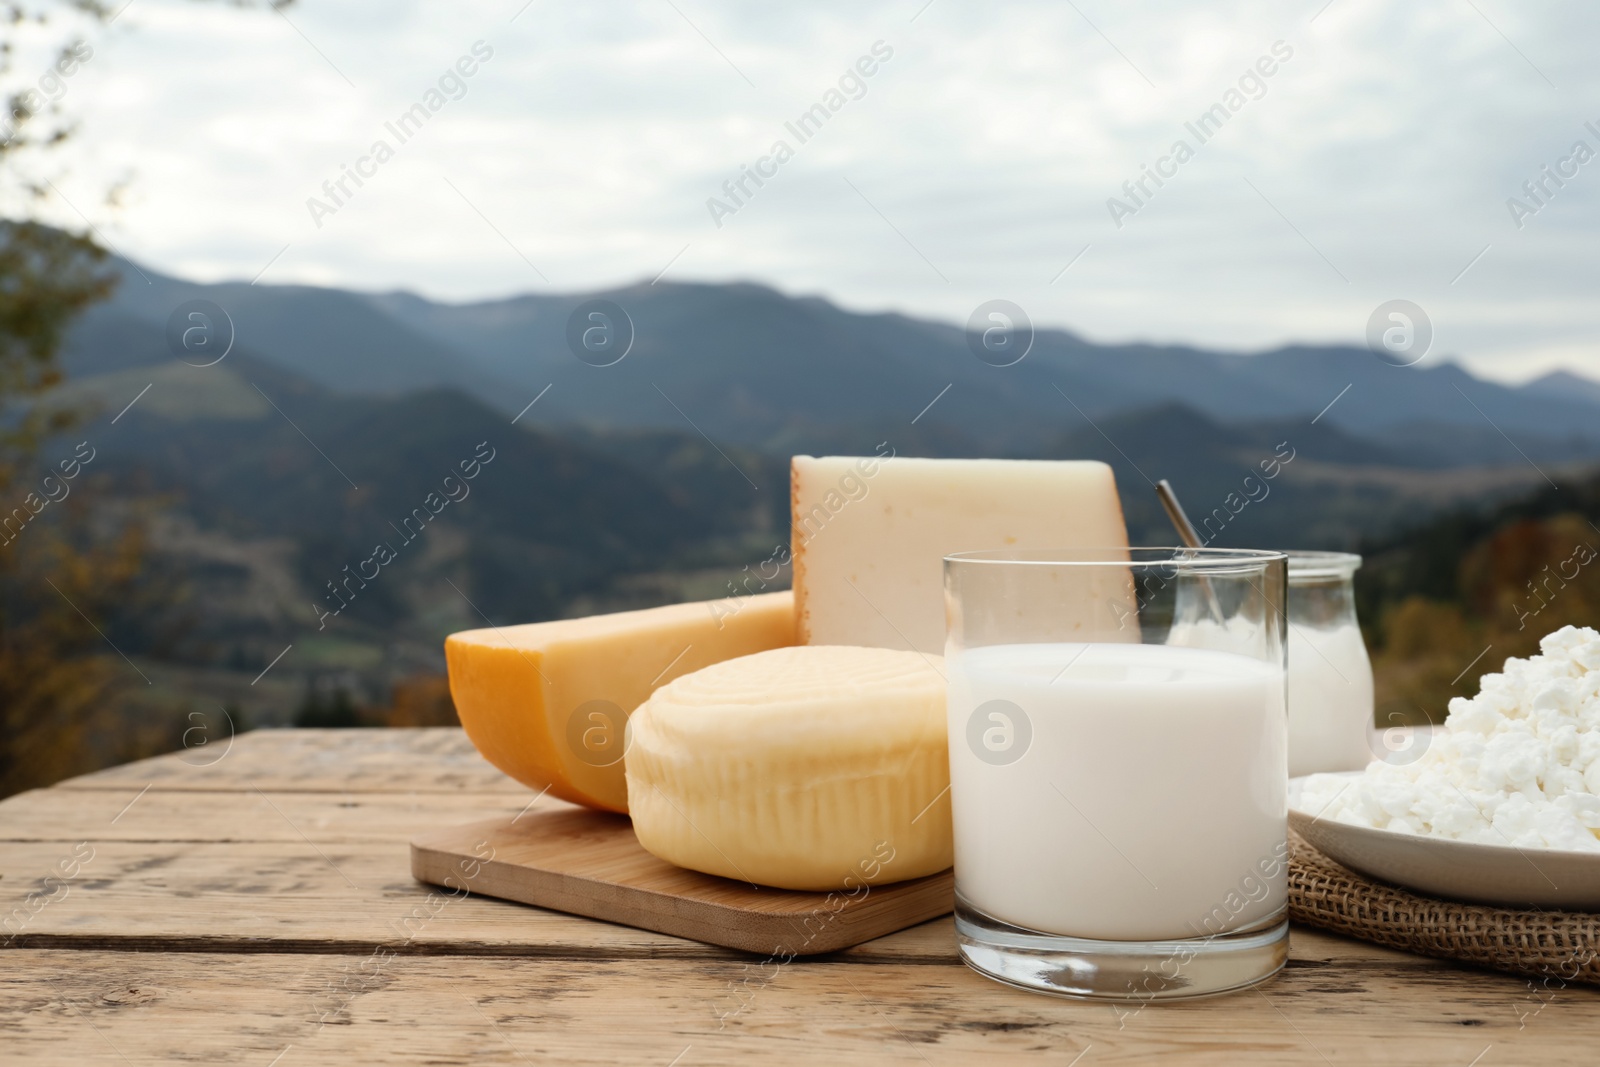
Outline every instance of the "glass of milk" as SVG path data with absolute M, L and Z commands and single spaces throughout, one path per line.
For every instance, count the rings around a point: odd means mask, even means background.
M 948 714 L 958 939 L 964 961 L 990 978 L 1042 992 L 1136 1002 L 1211 994 L 1248 986 L 1274 974 L 1286 960 L 1286 805 L 1288 726 L 1286 707 L 1286 554 L 1254 550 L 1160 549 L 964 552 L 946 558 Z

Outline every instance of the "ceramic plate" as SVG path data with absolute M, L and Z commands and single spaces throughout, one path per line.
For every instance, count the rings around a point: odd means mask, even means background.
M 1433 896 L 1467 902 L 1515 907 L 1533 907 L 1600 912 L 1600 852 L 1577 852 L 1478 844 L 1350 825 L 1298 809 L 1304 777 L 1291 779 L 1289 787 L 1289 826 L 1331 859 L 1365 875 Z M 1340 777 L 1353 777 L 1361 772 L 1350 772 Z

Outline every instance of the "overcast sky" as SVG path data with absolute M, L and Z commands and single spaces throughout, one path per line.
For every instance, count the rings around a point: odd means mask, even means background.
M 984 299 L 1012 299 L 1043 324 L 1066 326 L 1099 340 L 1149 339 L 1253 350 L 1291 340 L 1359 342 L 1373 308 L 1397 296 L 1421 304 L 1436 326 L 1432 360 L 1454 354 L 1482 373 L 1517 380 L 1562 364 L 1600 375 L 1595 228 L 1600 159 L 1579 163 L 1575 142 L 1600 152 L 1599 15 L 1593 4 L 1472 0 L 1186 3 L 1181 0 L 973 3 L 960 0 L 764 5 L 715 0 L 568 3 L 300 0 L 283 15 L 180 0 L 135 0 L 111 27 L 92 32 L 94 55 L 67 82 L 62 104 L 80 121 L 80 140 L 63 158 L 60 189 L 122 253 L 180 276 L 326 284 L 465 300 L 528 291 L 576 291 L 652 279 L 760 281 L 862 310 L 895 309 L 960 323 Z M 804 141 L 784 124 L 831 102 L 826 121 Z M 322 189 L 349 165 L 369 174 L 336 202 Z M 428 117 L 402 141 L 387 126 L 420 102 Z M 1521 188 L 1547 165 L 1568 175 L 1532 199 Z M 757 164 L 770 175 L 732 199 L 721 188 Z M 101 206 L 106 187 L 130 179 L 121 209 Z M 1133 188 L 1148 166 L 1169 176 Z M 1219 104 L 1220 129 L 1197 126 Z M 25 50 L 15 73 L 44 62 Z M 393 155 L 363 160 L 382 139 Z

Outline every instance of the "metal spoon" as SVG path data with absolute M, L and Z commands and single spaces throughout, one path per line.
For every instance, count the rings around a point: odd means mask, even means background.
M 1179 501 L 1169 481 L 1162 479 L 1156 483 L 1155 490 L 1180 538 L 1187 547 L 1197 549 L 1204 547 L 1203 542 Z M 1223 612 L 1212 585 L 1207 577 L 1202 576 L 1201 580 L 1213 618 L 1220 624 L 1225 625 Z
M 1178 534 L 1186 546 L 1192 548 L 1202 548 L 1203 543 L 1196 529 L 1188 518 L 1169 481 L 1162 479 L 1155 484 L 1156 492 Z

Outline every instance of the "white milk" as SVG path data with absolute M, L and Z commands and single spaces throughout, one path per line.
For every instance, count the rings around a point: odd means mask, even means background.
M 1038 931 L 1106 940 L 1193 938 L 1252 926 L 1282 911 L 1286 901 L 1286 726 L 1283 671 L 1272 664 L 1228 652 L 1154 645 L 1026 644 L 964 650 L 946 661 L 957 891 L 973 906 L 1002 921 Z M 996 699 L 1021 707 L 1026 724 L 981 716 L 980 754 L 969 744 L 976 708 Z
M 1374 684 L 1371 664 L 1359 629 L 1354 623 L 1326 629 L 1290 624 L 1288 650 L 1289 775 L 1293 777 L 1319 772 L 1362 770 L 1373 757 L 1369 741 L 1374 709 Z
M 1359 627 L 1353 622 L 1325 628 L 1291 622 L 1288 627 L 1288 775 L 1294 777 L 1315 773 L 1363 769 L 1373 757 L 1369 744 L 1374 708 L 1374 682 L 1369 658 Z M 1170 644 L 1222 650 L 1241 650 L 1247 640 L 1254 639 L 1256 629 L 1237 619 L 1226 629 L 1210 619 L 1175 624 L 1169 637 Z

